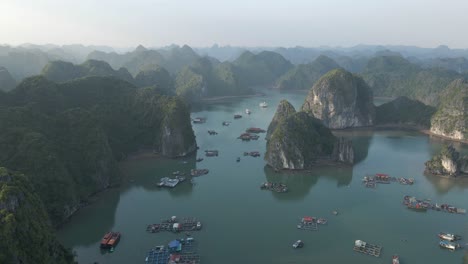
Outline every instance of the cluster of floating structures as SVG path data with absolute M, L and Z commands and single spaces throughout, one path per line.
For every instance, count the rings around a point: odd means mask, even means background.
M 190 174 L 191 176 L 195 177 L 205 175 L 209 173 L 209 170 L 207 169 L 191 169 Z
M 260 157 L 260 152 L 258 151 L 253 151 L 249 152 L 244 152 L 243 155 L 246 156 L 256 157 Z
M 146 231 L 152 233 L 156 233 L 162 231 L 179 232 L 198 231 L 202 229 L 202 223 L 195 218 L 191 217 L 183 218 L 179 220 L 176 216 L 172 216 L 170 219 L 163 220 L 159 223 L 152 224 L 148 225 Z
M 361 240 L 356 240 L 354 244 L 353 250 L 357 252 L 376 257 L 380 257 L 381 252 L 382 250 L 382 246 L 380 246 L 368 243 Z M 398 263 L 400 262 L 395 262 L 395 255 L 393 258 L 393 263 Z M 397 260 L 399 261 L 398 258 L 397 256 Z
M 414 179 L 412 178 L 402 178 L 392 177 L 387 174 L 380 173 L 376 173 L 378 174 L 365 176 L 362 181 L 367 188 L 374 188 L 379 184 L 389 184 L 393 182 L 397 182 L 403 185 L 413 185 L 414 183 Z
M 205 156 L 210 157 L 218 156 L 219 155 L 219 151 L 217 150 L 205 150 Z
M 279 193 L 284 193 L 288 191 L 288 188 L 286 184 L 280 183 L 270 182 L 266 182 L 261 184 L 260 189 L 265 190 L 270 190 Z
M 145 263 L 150 264 L 200 264 L 200 257 L 197 253 L 197 245 L 195 239 L 192 237 L 187 237 L 173 240 L 168 243 L 167 246 L 163 245 L 157 246 L 149 251 L 145 260 Z
M 243 141 L 258 140 L 259 138 L 259 136 L 255 134 L 247 133 L 243 133 L 237 138 L 243 140 Z
M 305 216 L 301 218 L 299 223 L 297 224 L 297 228 L 303 230 L 313 231 L 317 231 L 318 229 L 318 225 L 325 225 L 329 222 L 324 218 L 320 218 L 309 216 Z
M 156 185 L 159 187 L 166 187 L 173 188 L 178 184 L 185 181 L 186 179 L 185 177 L 181 176 L 177 176 L 174 178 L 164 177 L 160 179 L 160 182 Z
M 413 210 L 418 211 L 424 212 L 430 209 L 430 210 L 434 210 L 439 211 L 450 213 L 464 214 L 466 213 L 466 209 L 458 208 L 454 206 L 447 204 L 443 204 L 433 203 L 432 204 L 430 200 L 421 200 L 411 196 L 406 195 L 403 199 L 403 204 L 408 208 Z

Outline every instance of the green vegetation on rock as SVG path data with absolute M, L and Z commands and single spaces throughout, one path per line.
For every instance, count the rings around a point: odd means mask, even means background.
M 368 64 L 362 75 L 364 79 L 373 90 L 375 96 L 406 96 L 412 99 L 418 100 L 426 104 L 433 105 L 438 105 L 438 94 L 452 81 L 461 76 L 457 72 L 439 68 L 424 69 L 399 56 L 380 56 L 371 59 Z
M 233 62 L 240 70 L 242 77 L 243 84 L 247 86 L 270 85 L 274 83 L 278 78 L 292 68 L 293 68 L 293 65 L 281 55 L 277 53 L 269 51 L 263 51 L 257 54 L 255 54 L 249 51 L 243 53 Z
M 26 79 L 15 89 L 5 95 L 8 99 L 0 109 L 0 163 L 8 167 L 26 174 L 30 179 L 44 203 L 53 223 L 59 224 L 79 208 L 81 204 L 86 203 L 89 196 L 120 181 L 120 172 L 116 163 L 130 153 L 142 149 L 151 149 L 170 157 L 183 156 L 195 150 L 196 146 L 194 133 L 191 127 L 189 109 L 182 100 L 169 96 L 161 95 L 158 90 L 150 87 L 138 89 L 129 83 L 112 77 L 89 77 L 58 84 L 39 76 Z
M 375 114 L 372 91 L 363 79 L 340 68 L 330 71 L 321 77 L 314 85 L 307 96 L 303 105 L 302 110 L 319 119 L 328 127 L 334 129 L 341 129 L 351 127 L 371 126 L 374 122 Z
M 375 125 L 401 125 L 410 126 L 421 127 L 426 129 L 430 127 L 430 121 L 432 116 L 436 110 L 434 107 L 426 105 L 419 101 L 410 99 L 406 97 L 399 97 L 389 102 L 376 107 L 376 118 Z
M 56 238 L 45 209 L 43 203 L 35 191 L 34 185 L 30 183 L 28 178 L 21 174 L 16 172 L 12 172 L 1 166 L 0 169 L 0 263 L 11 264 L 18 264 L 22 263 L 27 264 L 37 263 L 60 264 L 73 263 L 73 255 L 62 247 L 58 242 Z
M 289 102 L 282 100 L 274 117 L 268 128 L 267 147 L 265 158 L 268 164 L 276 170 L 285 169 L 291 169 L 293 170 L 311 168 L 318 160 L 325 160 L 333 162 L 353 163 L 354 159 L 354 153 L 351 142 L 343 139 L 337 139 L 325 125 L 319 120 L 311 116 L 304 112 L 296 112 Z
M 468 81 L 465 79 L 457 79 L 448 85 L 444 91 L 440 95 L 440 104 L 436 112 L 431 119 L 431 132 L 435 134 L 440 135 L 454 139 L 463 140 L 468 139 Z
M 468 174 L 468 157 L 462 157 L 458 151 L 451 145 L 445 145 L 440 152 L 440 153 L 434 156 L 430 160 L 425 163 L 426 168 L 426 172 L 436 175 L 447 176 L 451 176 L 455 177 L 461 174 Z
M 310 89 L 317 80 L 324 74 L 328 72 L 333 69 L 340 67 L 335 61 L 326 56 L 321 55 L 312 62 L 307 64 L 300 64 L 296 66 L 287 72 L 278 79 L 276 86 L 277 88 L 282 90 L 293 89 L 298 89 L 302 90 L 306 89 Z

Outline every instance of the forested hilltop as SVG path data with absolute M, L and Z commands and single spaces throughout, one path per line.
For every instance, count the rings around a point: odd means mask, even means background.
M 19 173 L 10 171 L 4 167 L 0 167 L 0 256 L 0 263 L 11 264 L 31 264 L 36 263 L 59 264 L 73 263 L 73 255 L 59 244 L 55 236 L 43 203 L 35 191 L 33 186 L 27 177 Z
M 131 84 L 113 77 L 88 77 L 58 84 L 48 80 L 40 75 L 26 79 L 13 90 L 7 93 L 0 93 L 0 165 L 24 173 L 35 187 L 54 225 L 61 223 L 87 201 L 89 196 L 120 181 L 120 174 L 116 162 L 125 158 L 127 154 L 143 148 L 150 149 L 169 157 L 184 156 L 195 150 L 196 146 L 194 134 L 190 122 L 189 108 L 184 101 L 177 97 L 161 95 L 156 88 L 137 88 Z

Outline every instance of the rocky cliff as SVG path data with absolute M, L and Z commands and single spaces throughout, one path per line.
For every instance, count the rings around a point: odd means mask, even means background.
M 444 147 L 439 154 L 435 156 L 430 160 L 425 163 L 426 167 L 426 172 L 436 175 L 457 177 L 461 175 L 468 174 L 468 157 L 461 157 L 459 152 L 451 145 Z
M 292 104 L 290 103 L 286 100 L 282 100 L 279 104 L 276 111 L 274 116 L 268 127 L 266 137 L 264 137 L 268 140 L 269 138 L 280 123 L 284 122 L 288 117 L 296 113 L 296 111 Z
M 338 162 L 352 164 L 354 160 L 354 153 L 351 141 L 335 137 L 328 128 L 323 125 L 321 121 L 308 115 L 306 112 L 298 112 L 292 113 L 276 124 L 273 129 L 267 142 L 267 151 L 265 155 L 265 159 L 270 166 L 277 170 L 285 169 L 294 170 L 307 169 L 320 162 L 333 163 Z M 283 102 L 282 105 L 287 105 L 287 102 Z M 276 113 L 275 117 L 282 116 Z M 278 110 L 283 110 L 280 106 Z
M 43 77 L 33 77 L 25 80 L 15 89 L 3 95 L 7 98 L 0 106 L 0 164 L 26 174 L 44 203 L 54 225 L 59 225 L 84 204 L 88 202 L 90 196 L 120 182 L 121 173 L 116 162 L 123 159 L 130 153 L 143 149 L 155 150 L 168 157 L 177 157 L 186 155 L 196 149 L 195 137 L 191 125 L 188 106 L 179 97 L 162 95 L 154 88 L 137 88 L 127 82 L 111 77 L 89 77 L 59 84 L 49 81 Z
M 440 94 L 440 104 L 436 112 L 431 119 L 431 133 L 458 140 L 468 140 L 468 81 L 465 79 L 457 79 L 447 86 L 447 88 Z
M 59 244 L 55 236 L 42 201 L 35 193 L 33 186 L 26 177 L 21 174 L 12 172 L 0 166 L 0 263 L 17 264 L 30 264 L 41 263 L 60 264 L 73 263 L 73 256 Z
M 332 129 L 341 129 L 355 127 L 372 126 L 374 123 L 375 111 L 373 103 L 373 98 L 372 91 L 363 79 L 342 69 L 335 69 L 322 76 L 314 85 L 308 95 L 302 107 L 302 110 L 319 119 L 328 127 Z

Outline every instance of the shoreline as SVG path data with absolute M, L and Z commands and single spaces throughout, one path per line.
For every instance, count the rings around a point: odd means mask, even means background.
M 385 125 L 380 125 L 361 127 L 355 127 L 340 129 L 331 129 L 332 132 L 345 132 L 343 133 L 358 131 L 395 131 L 399 130 L 406 131 L 412 131 L 427 135 L 433 137 L 453 142 L 459 143 L 468 144 L 468 140 L 455 139 L 441 135 L 437 134 L 431 132 L 429 128 L 424 127 L 416 125 L 400 124 L 383 124 Z
M 239 95 L 221 96 L 204 98 L 199 101 L 202 102 L 217 102 L 230 99 L 242 98 L 246 98 L 257 97 L 265 96 L 265 93 L 254 93 L 256 94 Z

